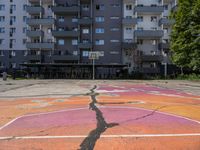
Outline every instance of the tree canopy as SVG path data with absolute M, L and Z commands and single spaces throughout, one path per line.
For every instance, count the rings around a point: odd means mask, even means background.
M 172 57 L 173 62 L 178 66 L 183 67 L 189 68 L 196 71 L 200 71 L 200 0 L 179 0 L 178 4 L 178 8 L 176 11 L 172 12 L 171 18 L 175 19 L 176 21 L 172 28 L 171 39 L 171 50 L 173 54 Z

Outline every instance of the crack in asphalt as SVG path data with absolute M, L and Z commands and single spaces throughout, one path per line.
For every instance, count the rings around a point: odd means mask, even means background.
M 91 97 L 92 101 L 89 105 L 89 107 L 93 112 L 94 110 L 96 114 L 97 126 L 94 130 L 90 131 L 89 135 L 86 137 L 80 145 L 80 149 L 78 150 L 93 150 L 96 143 L 99 138 L 100 138 L 101 134 L 105 132 L 108 128 L 112 128 L 112 127 L 120 125 L 117 123 L 108 123 L 106 122 L 102 113 L 98 107 L 95 105 L 98 103 L 96 99 L 96 96 L 99 94 L 94 91 L 97 87 L 96 84 L 90 91 L 92 92 L 88 93 Z
M 145 115 L 132 119 L 130 119 L 120 123 L 120 124 L 131 121 L 135 120 L 135 121 L 147 118 L 148 117 L 152 116 L 157 112 L 162 109 L 167 107 L 169 106 L 162 106 L 160 107 L 159 107 L 155 109 L 149 113 Z

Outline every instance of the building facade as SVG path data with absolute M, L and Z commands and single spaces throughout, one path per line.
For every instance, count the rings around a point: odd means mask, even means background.
M 160 65 L 163 63 L 170 63 L 168 57 L 170 32 L 173 21 L 169 20 L 169 13 L 176 8 L 177 4 L 176 0 L 104 0 L 20 0 L 0 0 L 0 66 L 1 70 L 10 69 L 21 69 L 28 68 L 29 73 L 48 78 L 56 77 L 61 78 L 91 78 L 92 68 L 92 62 L 89 58 L 89 53 L 98 51 L 100 56 L 95 62 L 95 70 L 97 78 L 113 78 L 120 75 L 126 67 L 130 73 L 139 72 L 146 74 L 160 74 Z

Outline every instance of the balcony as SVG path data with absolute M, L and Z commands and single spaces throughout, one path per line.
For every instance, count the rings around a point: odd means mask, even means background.
M 27 58 L 29 61 L 34 60 L 40 61 L 41 60 L 41 56 L 39 55 L 28 54 L 27 57 Z
M 30 37 L 41 37 L 45 34 L 44 33 L 43 31 L 32 31 L 28 30 L 26 33 L 27 36 Z
M 83 25 L 91 25 L 92 23 L 92 19 L 90 18 L 82 18 L 78 20 L 78 24 Z
M 137 43 L 129 42 L 123 42 L 122 44 L 122 48 L 125 49 L 136 49 L 137 47 Z
M 161 62 L 163 58 L 162 55 L 142 55 L 141 58 L 142 62 Z
M 52 31 L 52 35 L 55 37 L 77 37 L 81 34 L 80 33 L 79 31 L 75 31 L 71 30 L 69 31 Z
M 124 18 L 122 21 L 123 24 L 126 25 L 136 25 L 137 23 L 137 19 L 135 18 Z
M 27 20 L 27 24 L 31 26 L 32 25 L 51 25 L 55 24 L 55 20 L 52 18 L 44 18 L 38 19 L 30 18 L 28 19 Z
M 170 49 L 170 44 L 168 43 L 159 43 L 159 48 L 160 50 L 165 49 Z
M 35 14 L 39 14 L 44 12 L 44 11 L 43 7 L 39 6 L 27 6 L 26 10 L 27 12 L 27 13 L 35 15 Z
M 168 26 L 169 26 L 175 23 L 175 20 L 173 20 L 166 18 L 161 18 L 159 21 L 159 26 L 163 25 Z
M 52 59 L 57 61 L 61 60 L 59 61 L 64 60 L 79 60 L 79 56 L 71 55 L 54 55 L 53 54 Z
M 52 6 L 52 11 L 56 14 L 61 15 L 65 15 L 78 14 L 76 13 L 80 12 L 80 7 L 78 6 L 54 6 L 53 8 Z
M 158 68 L 140 68 L 139 71 L 140 72 L 144 74 L 159 74 L 160 73 L 160 69 Z
M 172 8 L 173 13 L 174 12 L 177 11 L 178 7 L 178 5 L 176 3 Z
M 91 49 L 92 47 L 92 43 L 79 43 L 78 46 L 79 49 Z
M 141 13 L 145 13 L 143 14 L 148 13 L 159 14 L 163 12 L 164 12 L 164 7 L 162 6 L 136 6 L 134 10 L 134 12 Z
M 46 42 L 38 43 L 28 42 L 27 44 L 26 42 L 26 47 L 29 49 L 44 49 L 51 50 L 55 48 L 55 43 L 44 43 Z
M 136 30 L 134 33 L 135 37 L 140 38 L 145 38 L 143 39 L 148 38 L 146 39 L 150 38 L 154 39 L 161 38 L 164 34 L 163 30 Z

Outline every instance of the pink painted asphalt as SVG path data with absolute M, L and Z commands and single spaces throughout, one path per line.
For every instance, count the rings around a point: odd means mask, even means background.
M 127 95 L 127 93 L 132 94 L 130 95 L 137 94 L 135 95 L 145 94 L 162 95 L 175 96 L 180 97 L 178 96 L 185 97 L 194 97 L 198 98 L 200 97 L 196 96 L 182 92 L 181 92 L 174 90 L 163 88 L 153 86 L 143 85 L 122 85 L 119 87 L 105 85 L 101 85 L 98 89 L 97 91 L 108 91 L 110 93 L 120 93 L 120 95 Z M 116 90 L 117 92 L 114 91 Z M 121 91 L 123 92 L 120 92 Z
M 152 111 L 145 110 L 133 108 L 122 108 L 108 107 L 104 108 L 102 107 L 100 108 L 107 123 L 119 123 L 118 129 L 120 127 L 126 126 L 133 130 L 137 126 L 137 133 L 140 134 L 156 133 L 160 134 L 165 133 L 200 133 L 200 124 L 186 119 L 168 115 L 156 112 L 152 114 Z M 26 116 L 19 118 L 7 126 L 0 130 L 0 136 L 18 136 L 22 133 L 28 134 L 30 136 L 34 131 L 38 131 L 38 129 L 46 129 L 58 127 L 68 127 L 64 130 L 69 129 L 76 130 L 76 126 L 79 126 L 79 130 L 84 129 L 87 125 L 91 125 L 96 126 L 96 117 L 95 112 L 87 109 L 77 110 L 71 110 L 73 111 L 68 110 L 60 112 L 57 112 L 30 116 Z M 90 129 L 84 133 L 87 135 L 89 131 L 93 129 L 89 128 Z M 116 130 L 114 134 L 118 134 Z M 136 134 L 131 132 L 128 134 Z M 54 133 L 55 136 L 59 134 Z M 138 129 L 139 126 L 142 129 Z M 49 132 L 48 135 L 52 135 Z M 76 132 L 71 132 L 74 133 Z

